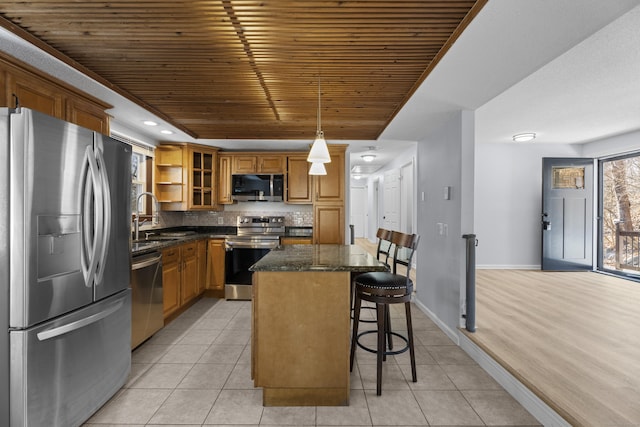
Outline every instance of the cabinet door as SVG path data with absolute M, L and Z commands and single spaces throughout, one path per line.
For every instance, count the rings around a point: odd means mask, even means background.
M 316 205 L 314 208 L 314 217 L 313 240 L 314 244 L 344 244 L 344 207 L 341 205 Z
M 81 126 L 98 132 L 104 134 L 109 134 L 109 115 L 104 112 L 104 110 L 91 103 L 76 99 L 68 99 L 66 103 L 66 120 Z
M 324 175 L 315 176 L 315 202 L 321 202 L 344 203 L 345 181 L 344 176 L 345 170 L 344 151 L 335 150 L 330 148 L 331 162 L 324 165 L 328 174 Z
M 179 248 L 172 248 L 162 251 L 163 263 L 163 268 L 162 272 L 163 276 L 163 310 L 165 319 L 180 307 L 180 297 L 181 289 L 180 282 L 181 284 L 180 252 Z
M 307 155 L 303 156 L 289 156 L 287 160 L 287 183 L 286 202 L 293 204 L 312 204 L 311 187 L 311 178 L 308 174 L 309 164 L 306 159 Z
M 257 173 L 265 173 L 284 174 L 284 157 L 280 155 L 263 155 L 259 156 L 257 160 L 258 164 Z
M 257 157 L 252 155 L 253 156 L 233 155 L 233 162 L 232 173 L 234 174 L 251 173 L 255 173 L 257 169 Z
M 205 150 L 190 148 L 189 153 L 189 209 L 204 209 L 211 210 L 216 207 L 217 203 L 215 195 L 215 166 L 217 162 L 217 154 L 215 150 Z
M 224 239 L 210 239 L 208 243 L 207 282 L 207 289 L 224 292 L 225 272 L 225 254 Z
M 198 271 L 197 280 L 197 295 L 201 294 L 205 290 L 206 286 L 207 276 L 207 240 L 201 240 L 197 242 Z
M 63 96 L 59 89 L 42 81 L 26 77 L 21 74 L 16 74 L 9 72 L 7 75 L 7 96 L 11 98 L 8 101 L 8 106 L 15 107 L 16 102 L 14 95 L 18 99 L 20 107 L 26 107 L 49 115 L 64 120 L 63 101 Z
M 198 270 L 197 247 L 196 243 L 194 242 L 183 245 L 181 250 L 182 252 L 181 298 L 181 306 L 192 300 L 197 295 L 198 283 Z
M 232 156 L 224 155 L 220 155 L 218 163 L 218 195 L 217 199 L 219 204 L 232 204 L 233 202 L 231 195 L 231 176 Z

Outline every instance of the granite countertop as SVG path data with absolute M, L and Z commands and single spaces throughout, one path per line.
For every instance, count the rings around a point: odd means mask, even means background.
M 237 235 L 237 227 L 227 226 L 215 226 L 211 227 L 184 227 L 159 229 L 152 229 L 140 230 L 141 239 L 132 241 L 131 248 L 131 255 L 136 256 L 151 252 L 165 249 L 195 240 L 208 239 L 224 239 L 228 237 Z M 312 236 L 312 227 L 286 227 L 284 237 L 297 236 Z M 149 234 L 148 238 L 142 237 Z
M 256 272 L 265 271 L 273 272 L 278 271 L 286 272 L 315 271 L 349 271 L 353 272 L 388 271 L 388 267 L 362 248 L 354 245 L 284 245 L 272 250 L 249 269 Z

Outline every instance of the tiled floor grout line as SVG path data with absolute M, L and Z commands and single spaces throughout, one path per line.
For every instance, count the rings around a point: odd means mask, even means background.
M 246 302 L 214 301 L 204 299 L 200 301 L 168 325 L 162 336 L 141 346 L 140 362 L 145 364 L 118 394 L 122 398 L 108 408 L 87 427 L 98 427 L 109 421 L 109 427 L 127 423 L 131 426 L 157 426 L 152 421 L 164 420 L 165 426 L 168 408 L 180 398 L 200 390 L 203 397 L 214 390 L 217 394 L 199 422 L 187 425 L 209 426 L 220 419 L 221 409 L 230 396 L 247 395 L 251 388 L 241 375 L 250 349 L 250 338 L 245 341 L 248 328 L 243 322 L 250 316 Z M 496 426 L 502 422 L 484 407 L 492 402 L 490 398 L 502 389 L 489 382 L 488 386 L 477 385 L 476 363 L 462 356 L 461 350 L 454 344 L 442 345 L 442 332 L 416 307 L 412 307 L 415 339 L 418 372 L 418 383 L 412 387 L 409 361 L 401 355 L 389 357 L 384 366 L 382 396 L 375 396 L 375 354 L 369 355 L 362 349 L 357 350 L 352 379 L 352 395 L 365 401 L 355 407 L 336 408 L 336 412 L 346 414 L 354 420 L 359 419 L 358 425 L 378 426 L 384 424 L 392 424 L 394 420 L 385 420 L 384 407 L 398 410 L 395 405 L 409 405 L 414 416 L 421 415 L 421 422 L 414 418 L 412 423 L 427 426 L 432 419 L 445 424 L 460 417 L 458 407 L 446 410 L 443 415 L 440 405 L 448 405 L 447 397 L 463 404 L 462 412 L 475 421 L 473 425 L 490 425 L 492 415 Z M 169 392 L 143 423 L 120 421 L 122 414 L 118 411 L 128 411 L 125 393 L 129 392 L 132 396 L 152 394 L 154 390 Z M 296 425 L 297 408 L 266 408 L 253 406 L 255 414 L 259 414 L 256 425 Z M 179 365 L 190 363 L 190 367 L 168 389 L 151 387 L 155 378 L 150 375 L 161 369 L 163 359 Z M 229 370 L 218 390 L 215 374 L 216 387 L 201 386 L 194 382 L 193 375 L 207 370 L 201 364 L 211 365 L 211 369 Z M 313 417 L 302 423 L 314 425 L 339 424 L 341 420 L 331 420 L 323 407 L 313 407 Z M 194 362 L 182 362 L 180 345 L 199 345 L 202 352 Z M 512 426 L 536 425 L 535 420 L 523 416 L 522 409 L 514 408 Z M 234 355 L 225 353 L 227 346 L 234 346 L 239 337 L 243 342 L 242 349 L 231 365 L 223 359 Z M 191 343 L 206 335 L 209 330 L 216 331 L 217 336 L 205 345 Z M 404 312 L 392 311 L 392 322 L 400 326 L 404 321 Z M 420 369 L 433 381 L 426 383 L 421 377 Z M 401 396 L 412 402 L 392 403 Z M 362 324 L 361 330 L 368 330 L 372 325 Z M 500 394 L 497 403 L 508 400 Z M 239 420 L 224 413 L 222 418 Z M 217 330 L 216 318 L 223 324 Z M 498 407 L 494 412 L 499 414 L 504 408 Z M 180 414 L 169 414 L 178 420 Z M 508 401 L 507 409 L 514 405 Z M 142 383 L 151 377 L 152 382 Z M 526 423 L 515 421 L 527 419 Z M 151 346 L 145 355 L 146 346 Z

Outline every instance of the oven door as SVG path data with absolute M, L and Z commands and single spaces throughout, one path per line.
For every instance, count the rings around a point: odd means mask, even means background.
M 225 243 L 226 252 L 225 261 L 225 299 L 230 300 L 251 300 L 251 296 L 252 272 L 248 269 L 263 257 L 272 249 L 278 245 L 279 240 L 260 240 L 255 239 L 249 239 L 227 240 Z

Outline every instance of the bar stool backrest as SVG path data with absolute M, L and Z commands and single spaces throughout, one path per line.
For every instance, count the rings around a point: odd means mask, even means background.
M 392 274 L 398 274 L 397 268 L 399 264 L 406 267 L 406 277 L 408 282 L 410 276 L 410 272 L 412 267 L 412 259 L 418 245 L 419 237 L 417 234 L 407 234 L 395 231 L 392 231 L 391 241 L 395 248 L 393 252 L 393 259 Z
M 391 253 L 392 245 L 391 239 L 392 231 L 383 228 L 379 228 L 376 235 L 378 239 L 377 250 L 377 259 L 383 262 L 388 265 L 388 260 Z

